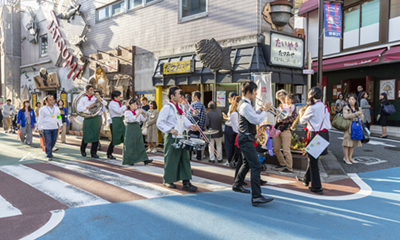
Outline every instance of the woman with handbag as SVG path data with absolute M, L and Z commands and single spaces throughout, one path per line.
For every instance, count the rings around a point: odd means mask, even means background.
M 355 147 L 361 147 L 362 145 L 361 141 L 352 139 L 352 126 L 350 126 L 344 133 L 343 143 L 342 143 L 344 155 L 343 161 L 347 164 L 350 164 L 357 163 L 357 161 L 353 160 L 352 157 L 354 150 Z M 361 121 L 364 119 L 362 110 L 359 107 L 357 101 L 357 96 L 353 94 L 349 94 L 349 100 L 348 105 L 346 105 L 343 109 L 343 118 L 351 120 L 354 124 L 354 121 Z M 360 129 L 362 132 L 362 127 L 361 122 L 359 122 Z
M 387 119 L 389 115 L 384 109 L 385 106 L 390 104 L 387 98 L 387 94 L 385 93 L 381 93 L 379 99 L 381 104 L 380 107 L 379 114 L 378 112 L 377 120 L 382 127 L 382 136 L 381 134 L 380 138 L 387 138 Z
M 147 136 L 148 148 L 147 152 L 150 153 L 156 153 L 157 151 L 157 146 L 158 128 L 156 127 L 156 123 L 158 118 L 159 112 L 157 109 L 157 105 L 155 101 L 151 101 L 150 106 L 150 108 L 147 113 L 148 120 L 145 123 L 145 132 L 141 131 L 143 132 L 141 133 Z
M 313 87 L 308 91 L 307 109 L 304 108 L 299 111 L 301 124 L 307 124 L 308 131 L 307 135 L 309 143 L 318 135 L 324 139 L 329 142 L 329 131 L 331 128 L 330 115 L 329 108 L 321 102 L 322 94 L 322 90 L 318 87 Z M 308 165 L 307 170 L 304 177 L 297 176 L 296 179 L 302 182 L 305 186 L 309 186 L 310 181 L 312 186 L 308 188 L 310 191 L 318 194 L 323 194 L 318 164 L 318 158 L 313 157 L 311 154 L 307 154 L 308 158 Z M 322 151 L 321 155 L 327 155 L 327 148 Z
M 365 125 L 370 131 L 371 115 L 371 107 L 368 101 L 368 97 L 369 97 L 368 93 L 364 91 L 365 92 L 362 92 L 360 96 L 361 98 L 360 103 L 360 107 L 362 110 L 364 117 L 363 123 L 365 123 Z

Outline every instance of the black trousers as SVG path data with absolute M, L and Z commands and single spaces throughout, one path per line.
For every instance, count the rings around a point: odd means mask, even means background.
M 92 143 L 91 144 L 91 152 L 90 150 L 91 155 L 96 155 L 97 153 L 98 146 L 99 142 L 94 142 Z M 82 139 L 81 145 L 80 149 L 81 153 L 85 152 L 86 148 L 88 144 L 89 143 L 85 143 L 83 137 Z
M 232 157 L 236 160 L 237 158 L 235 173 L 235 178 L 237 177 L 239 170 L 241 167 L 243 163 L 243 159 L 241 150 L 237 147 L 235 146 L 234 152 L 235 150 L 234 157 Z M 249 170 L 250 169 L 247 169 L 247 173 Z
M 260 176 L 262 168 L 259 160 L 258 155 L 254 146 L 254 139 L 251 137 L 243 134 L 239 134 L 238 141 L 239 146 L 244 156 L 242 165 L 241 166 L 235 179 L 234 187 L 240 187 L 243 183 L 247 173 L 248 173 L 249 169 L 251 170 L 251 190 L 253 198 L 257 198 L 261 197 Z
M 225 132 L 224 141 L 225 151 L 227 156 L 228 162 L 231 162 L 233 157 L 235 154 L 235 143 L 236 135 L 237 135 L 233 130 L 231 126 L 225 126 Z
M 189 131 L 189 135 L 196 136 L 199 138 L 200 136 L 200 132 Z M 197 158 L 195 159 L 200 161 L 202 158 L 201 159 L 202 155 L 202 151 L 200 150 L 198 151 L 197 152 L 196 157 Z M 191 161 L 192 157 L 192 151 L 189 151 L 189 158 Z
M 310 155 L 310 154 L 306 154 L 308 155 L 308 166 L 304 178 L 305 176 L 305 182 L 311 182 L 311 188 L 314 189 L 320 189 L 322 188 L 319 170 L 318 161 L 318 157 L 317 159 Z M 321 132 L 318 134 L 326 140 L 329 141 L 329 132 L 327 131 L 323 131 L 325 132 Z M 315 132 L 310 132 L 310 141 L 316 136 Z M 328 153 L 326 148 L 325 151 L 320 155 L 325 155 Z
M 114 148 L 112 136 L 112 123 L 110 123 L 110 128 L 109 126 L 111 133 L 111 141 L 108 147 L 107 153 L 107 157 L 108 155 L 112 155 L 112 154 L 114 150 Z

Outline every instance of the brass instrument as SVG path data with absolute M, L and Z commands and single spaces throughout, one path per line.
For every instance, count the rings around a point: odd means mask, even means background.
M 259 135 L 260 133 L 260 137 L 258 137 L 256 141 L 259 145 L 264 146 L 267 140 L 268 137 L 270 137 L 266 135 L 266 126 L 260 126 L 258 130 Z
M 292 124 L 291 128 L 289 128 L 293 131 L 295 131 L 298 123 L 299 123 L 300 118 L 300 114 L 298 114 L 298 115 Z M 306 110 L 308 106 L 303 107 L 302 109 Z
M 272 106 L 272 110 L 269 110 L 268 112 L 282 119 L 286 119 L 288 116 L 287 112 L 285 111 L 281 111 L 278 109 Z M 260 106 L 262 106 L 262 103 L 264 103 L 262 100 L 256 97 L 257 101 L 258 100 L 257 104 Z
M 84 118 L 92 118 L 98 116 L 102 110 L 103 106 L 103 105 L 100 101 L 96 100 L 96 104 L 94 108 L 89 109 L 89 113 L 85 112 L 78 112 L 77 110 L 77 106 L 82 97 L 86 96 L 86 92 L 83 92 L 81 93 L 73 99 L 72 106 L 73 111 L 77 113 L 80 116 Z

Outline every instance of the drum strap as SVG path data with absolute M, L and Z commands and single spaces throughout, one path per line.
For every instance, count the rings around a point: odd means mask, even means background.
M 168 103 L 174 110 L 177 121 L 177 126 L 175 126 L 175 130 L 177 130 L 179 134 L 183 134 L 184 129 L 183 120 L 184 122 L 183 115 L 179 115 L 179 114 L 176 108 L 173 103 Z M 174 138 L 182 138 L 184 137 L 179 135 L 177 136 L 171 136 Z

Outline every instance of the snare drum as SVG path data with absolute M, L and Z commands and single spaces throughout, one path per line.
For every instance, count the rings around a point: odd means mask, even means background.
M 199 151 L 204 149 L 205 147 L 205 141 L 198 139 L 190 139 L 188 140 L 180 140 L 180 143 L 183 149 L 185 149 L 189 151 Z

